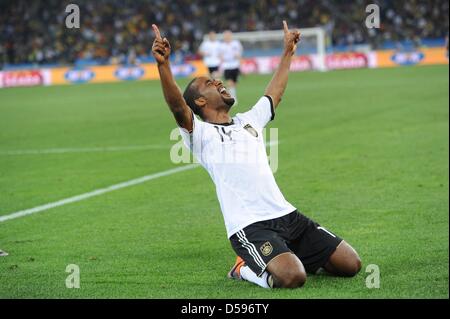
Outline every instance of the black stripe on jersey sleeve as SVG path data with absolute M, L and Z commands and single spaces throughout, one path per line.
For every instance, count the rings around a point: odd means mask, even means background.
M 271 118 L 270 120 L 272 121 L 274 119 L 275 115 L 274 107 L 272 97 L 268 95 L 263 95 L 269 99 L 271 108 Z

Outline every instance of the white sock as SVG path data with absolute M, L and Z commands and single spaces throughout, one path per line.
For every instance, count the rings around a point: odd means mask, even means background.
M 256 284 L 264 288 L 272 288 L 271 285 L 273 285 L 271 275 L 266 271 L 259 277 L 247 266 L 242 266 L 240 270 L 240 275 L 242 279 Z M 269 286 L 269 282 L 271 283 Z
M 229 91 L 230 91 L 231 96 L 236 100 L 237 100 L 236 92 L 236 88 L 234 87 L 230 87 Z
M 315 274 L 321 274 L 326 273 L 325 269 L 321 267 L 319 268 L 318 269 Z

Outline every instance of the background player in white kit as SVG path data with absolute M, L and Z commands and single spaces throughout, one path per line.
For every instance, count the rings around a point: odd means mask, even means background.
M 205 77 L 200 77 L 191 81 L 182 95 L 172 75 L 169 62 L 170 44 L 166 38 L 162 39 L 157 26 L 152 25 L 156 36 L 152 49 L 152 53 L 157 61 L 164 97 L 178 124 L 184 141 L 213 179 L 231 244 L 238 257 L 227 277 L 231 278 L 250 281 L 262 287 L 279 287 L 292 288 L 302 286 L 306 280 L 306 273 L 315 273 L 321 268 L 331 274 L 338 276 L 354 276 L 361 270 L 361 262 L 357 253 L 348 243 L 297 211 L 283 196 L 277 185 L 269 165 L 262 136 L 262 131 L 265 125 L 274 118 L 276 109 L 286 88 L 291 60 L 300 37 L 299 31 L 289 31 L 284 20 L 284 49 L 279 66 L 261 99 L 248 111 L 231 117 L 228 112 L 235 101 L 220 81 Z M 250 154 L 257 158 L 256 162 L 246 162 Z M 223 161 L 234 157 L 234 161 Z M 198 119 L 193 113 L 200 116 L 202 120 Z
M 221 61 L 220 56 L 221 42 L 217 40 L 215 31 L 210 31 L 208 34 L 208 38 L 202 42 L 199 48 L 199 53 L 203 58 L 204 63 L 208 67 L 209 75 L 213 78 L 219 78 L 219 69 Z
M 223 72 L 227 87 L 231 95 L 235 100 L 235 105 L 237 105 L 237 90 L 236 88 L 240 72 L 240 61 L 242 56 L 243 50 L 242 44 L 238 40 L 234 40 L 231 31 L 228 30 L 223 33 L 223 40 L 221 44 L 220 50 L 221 68 Z

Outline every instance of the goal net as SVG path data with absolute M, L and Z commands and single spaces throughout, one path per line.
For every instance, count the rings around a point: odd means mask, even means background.
M 284 44 L 283 39 L 283 30 L 271 30 L 269 31 L 237 32 L 233 34 L 233 38 L 240 41 L 244 49 L 243 55 L 244 59 L 243 72 L 246 73 L 245 67 L 251 68 L 251 65 L 246 65 L 246 60 L 257 61 L 260 65 L 260 73 L 268 73 L 273 71 L 273 66 L 282 52 Z M 301 40 L 297 47 L 296 56 L 291 64 L 291 68 L 310 69 L 323 71 L 327 70 L 325 61 L 326 55 L 326 33 L 325 28 L 317 27 L 315 28 L 306 28 L 300 29 L 301 35 Z M 223 34 L 217 34 L 218 41 L 223 39 Z

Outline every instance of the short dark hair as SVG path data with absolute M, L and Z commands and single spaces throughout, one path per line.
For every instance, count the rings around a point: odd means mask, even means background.
M 196 115 L 199 115 L 202 119 L 202 114 L 201 109 L 195 102 L 195 100 L 202 96 L 201 95 L 198 91 L 197 86 L 193 84 L 195 82 L 197 78 L 195 78 L 191 81 L 190 81 L 185 90 L 183 94 L 183 97 L 188 105 Z

